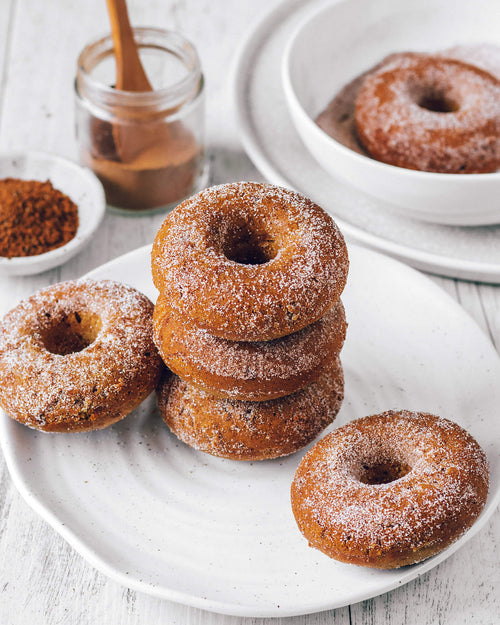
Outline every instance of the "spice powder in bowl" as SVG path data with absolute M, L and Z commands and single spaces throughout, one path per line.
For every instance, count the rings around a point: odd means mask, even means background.
M 0 256 L 9 258 L 18 257 L 35 256 L 63 246 L 75 237 L 79 223 L 77 206 L 69 197 L 54 187 L 50 181 L 23 180 L 14 178 L 0 179 Z

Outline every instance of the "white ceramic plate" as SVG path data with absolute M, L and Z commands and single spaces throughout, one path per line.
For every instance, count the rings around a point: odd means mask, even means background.
M 379 254 L 354 246 L 350 248 L 351 268 L 344 300 L 349 323 L 348 336 L 342 355 L 346 378 L 346 398 L 335 426 L 360 416 L 398 407 L 428 411 L 452 418 L 469 429 L 487 451 L 491 466 L 491 490 L 487 505 L 472 530 L 448 550 L 422 564 L 391 571 L 378 571 L 343 565 L 308 547 L 295 525 L 289 502 L 289 487 L 302 452 L 280 460 L 252 463 L 222 460 L 195 451 L 177 440 L 159 418 L 151 398 L 125 420 L 106 430 L 85 434 L 42 434 L 0 415 L 0 441 L 14 482 L 29 504 L 95 567 L 125 585 L 156 596 L 223 613 L 246 616 L 283 616 L 309 613 L 350 604 L 382 593 L 409 581 L 443 561 L 487 522 L 500 498 L 500 384 L 500 359 L 482 331 L 446 293 L 416 271 Z M 124 281 L 155 297 L 149 269 L 149 248 L 141 248 L 93 271 L 90 276 Z
M 243 43 L 234 68 L 233 82 L 238 123 L 245 149 L 262 174 L 271 182 L 296 189 L 315 200 L 334 216 L 348 239 L 387 253 L 420 269 L 448 276 L 472 280 L 500 283 L 500 226 L 466 227 L 448 226 L 426 223 L 405 217 L 389 205 L 338 181 L 325 172 L 311 155 L 298 136 L 288 111 L 281 80 L 281 64 L 286 45 L 299 26 L 324 4 L 331 4 L 331 0 L 287 0 L 275 8 L 256 25 Z
M 330 174 L 341 178 L 358 189 L 391 204 L 405 216 L 430 222 L 453 225 L 487 225 L 500 223 L 500 206 L 497 199 L 500 192 L 500 173 L 461 175 L 416 171 L 386 164 L 345 147 L 322 131 L 314 120 L 342 87 L 393 52 L 408 51 L 436 52 L 455 45 L 499 43 L 500 29 L 500 5 L 497 0 L 422 0 L 384 0 L 378 2 L 376 10 L 371 10 L 373 0 L 332 0 L 310 16 L 291 37 L 283 55 L 282 75 L 284 91 L 288 107 L 298 133 L 320 165 Z
M 8 275 L 29 275 L 39 273 L 63 264 L 79 252 L 90 239 L 103 219 L 106 205 L 103 187 L 98 179 L 90 170 L 62 157 L 41 152 L 0 153 L 0 178 L 12 177 L 27 180 L 51 181 L 54 187 L 68 196 L 78 207 L 79 224 L 75 237 L 63 246 L 42 254 L 26 257 L 0 258 L 0 273 Z

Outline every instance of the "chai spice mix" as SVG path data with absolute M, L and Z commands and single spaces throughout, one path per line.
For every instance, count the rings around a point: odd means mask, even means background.
M 65 245 L 76 235 L 79 223 L 77 206 L 70 198 L 54 187 L 50 181 L 23 180 L 11 178 L 0 179 L 0 257 L 21 257 L 38 255 Z

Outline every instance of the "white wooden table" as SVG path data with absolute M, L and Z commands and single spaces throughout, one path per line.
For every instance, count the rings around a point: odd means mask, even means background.
M 81 625 L 107 624 L 154 625 L 243 624 L 247 619 L 214 614 L 157 599 L 123 588 L 92 568 L 27 506 L 15 489 L 0 454 L 0 625 L 77 623 Z M 88 0 L 79 3 L 66 0 L 0 0 L 0 149 L 43 149 L 76 159 L 73 125 L 73 80 L 78 52 L 88 40 L 109 30 L 104 0 Z M 289 624 L 363 624 L 402 623 L 424 625 L 465 624 L 490 625 L 500 622 L 500 513 L 498 509 L 489 525 L 457 553 L 424 576 L 391 593 L 335 611 L 288 619 Z M 136 25 L 153 25 L 175 28 L 185 33 L 198 47 L 208 84 L 208 150 L 211 163 L 211 184 L 243 179 L 263 180 L 241 148 L 232 108 L 228 71 L 237 46 L 250 25 L 278 0 L 129 0 L 131 18 Z M 110 259 L 151 241 L 164 216 L 134 219 L 108 215 L 93 241 L 82 253 L 62 267 L 31 278 L 0 278 L 0 311 L 1 315 L 25 296 L 49 284 L 79 276 Z M 500 347 L 500 288 L 433 277 L 432 278 L 458 301 Z M 263 623 L 266 619 L 252 619 L 253 623 Z

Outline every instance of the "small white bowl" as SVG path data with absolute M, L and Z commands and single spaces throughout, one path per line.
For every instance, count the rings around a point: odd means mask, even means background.
M 106 205 L 103 187 L 98 179 L 90 170 L 62 157 L 42 152 L 0 153 L 0 180 L 9 177 L 27 180 L 50 181 L 56 189 L 67 195 L 78 207 L 79 226 L 75 237 L 63 246 L 42 254 L 25 257 L 0 258 L 0 274 L 9 275 L 32 275 L 52 268 L 64 263 L 81 250 L 96 230 L 104 216 Z
M 358 153 L 339 143 L 318 127 L 314 120 L 343 86 L 393 52 L 406 51 L 436 52 L 460 44 L 500 44 L 500 2 L 495 0 L 380 0 L 347 0 L 323 5 L 295 31 L 285 50 L 282 66 L 282 79 L 287 104 L 298 133 L 313 156 L 328 173 L 341 178 L 361 190 L 386 202 L 390 207 L 407 216 L 430 222 L 459 225 L 486 225 L 500 222 L 500 172 L 485 174 L 452 174 L 421 172 L 388 165 Z

